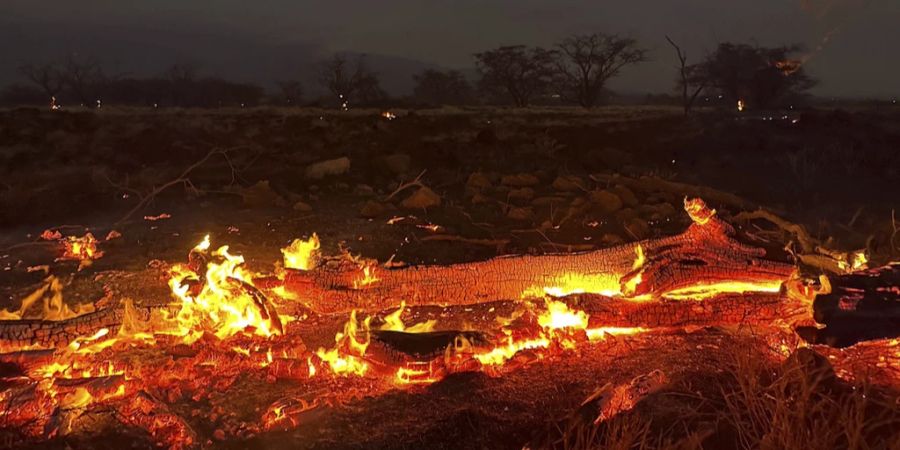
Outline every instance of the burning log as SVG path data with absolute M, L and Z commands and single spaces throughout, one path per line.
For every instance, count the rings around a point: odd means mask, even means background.
M 658 301 L 632 301 L 625 299 L 586 294 L 560 300 L 565 301 L 574 308 L 582 310 L 590 316 L 589 327 L 628 327 L 657 328 L 717 326 L 738 325 L 768 325 L 779 322 L 790 323 L 795 319 L 803 319 L 808 312 L 806 305 L 791 300 L 783 293 L 763 293 L 735 294 L 731 293 L 718 295 L 701 301 L 662 300 Z
M 80 337 L 89 336 L 102 328 L 113 329 L 119 328 L 128 316 L 148 319 L 153 310 L 168 307 L 166 306 L 129 307 L 121 306 L 107 308 L 68 319 L 55 321 L 51 320 L 26 319 L 18 320 L 0 321 L 0 348 L 19 348 L 35 346 L 44 347 L 62 347 Z
M 473 304 L 504 299 L 510 300 L 548 295 L 560 296 L 576 293 L 589 293 L 634 298 L 648 297 L 699 298 L 721 292 L 778 291 L 782 283 L 796 271 L 793 265 L 765 258 L 766 250 L 745 245 L 734 239 L 734 228 L 719 219 L 699 200 L 685 200 L 685 206 L 695 223 L 680 235 L 590 252 L 573 254 L 523 255 L 496 258 L 480 262 L 434 266 L 415 266 L 403 268 L 377 269 L 370 265 L 362 267 L 351 261 L 323 265 L 313 270 L 287 270 L 282 284 L 286 290 L 309 301 L 313 309 L 323 313 L 360 309 L 377 310 L 397 306 L 402 299 L 411 305 Z M 281 281 L 260 280 L 270 287 L 279 286 Z

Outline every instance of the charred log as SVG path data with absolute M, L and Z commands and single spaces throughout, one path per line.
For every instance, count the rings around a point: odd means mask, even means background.
M 894 338 L 900 336 L 900 263 L 893 263 L 886 266 L 830 278 L 831 291 L 816 296 L 813 304 L 814 316 L 817 322 L 827 325 L 823 329 L 805 330 L 805 338 L 812 342 L 841 347 L 849 346 L 861 341 L 883 338 Z
M 470 263 L 385 269 L 374 269 L 373 273 L 363 274 L 358 265 L 349 261 L 323 266 L 311 271 L 288 270 L 283 283 L 285 288 L 307 300 L 318 312 L 337 312 L 355 309 L 376 310 L 397 306 L 402 299 L 410 305 L 474 304 L 503 299 L 509 300 L 542 296 L 547 288 L 571 284 L 572 279 L 583 280 L 595 288 L 601 283 L 600 291 L 626 293 L 634 296 L 657 295 L 700 284 L 714 284 L 722 282 L 779 283 L 789 278 L 795 269 L 793 265 L 765 258 L 766 250 L 745 245 L 733 238 L 734 230 L 730 225 L 714 217 L 707 217 L 703 223 L 696 222 L 680 235 L 584 253 L 510 256 Z M 638 267 L 639 252 L 647 257 Z M 595 292 L 575 287 L 573 292 Z M 279 282 L 268 280 L 269 287 L 277 286 Z

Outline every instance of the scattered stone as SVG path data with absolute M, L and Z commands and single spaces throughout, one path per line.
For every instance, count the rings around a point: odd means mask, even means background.
M 534 214 L 533 210 L 529 207 L 511 207 L 507 213 L 507 217 L 514 220 L 523 220 L 521 221 L 529 220 L 533 218 Z
M 309 179 L 318 180 L 330 175 L 338 175 L 346 173 L 350 167 L 350 159 L 347 157 L 338 158 L 314 163 L 308 166 L 305 171 L 305 176 Z
M 574 207 L 578 207 L 587 203 L 587 199 L 584 197 L 576 197 L 571 201 L 570 206 Z
M 424 209 L 430 207 L 439 206 L 441 203 L 441 197 L 437 195 L 434 191 L 427 187 L 421 187 L 415 192 L 403 201 L 401 204 L 404 208 L 413 209 Z
M 364 184 L 358 184 L 354 189 L 354 194 L 358 196 L 367 197 L 372 197 L 376 195 L 375 190 L 371 186 Z
M 620 244 L 626 241 L 620 236 L 612 233 L 605 233 L 600 239 L 601 243 L 606 246 L 612 246 Z
M 275 192 L 271 188 L 268 180 L 262 180 L 252 186 L 241 191 L 244 205 L 251 207 L 262 207 L 285 206 L 285 200 Z
M 491 202 L 491 198 L 482 194 L 478 193 L 472 197 L 471 202 L 473 204 L 483 204 Z
M 482 192 L 490 188 L 492 185 L 490 178 L 485 174 L 481 172 L 473 172 L 468 178 L 466 184 L 466 192 L 470 195 L 474 195 Z
M 398 153 L 389 155 L 383 157 L 382 161 L 386 168 L 386 169 L 395 174 L 399 175 L 407 173 L 409 171 L 411 164 L 411 157 L 407 154 Z
M 591 202 L 592 202 L 598 206 L 601 212 L 609 214 L 617 211 L 622 208 L 623 204 L 622 200 L 615 194 L 606 190 L 602 190 L 598 191 L 593 191 L 589 194 Z
M 311 212 L 313 209 L 311 205 L 302 201 L 297 201 L 293 206 L 293 210 L 301 212 Z
M 530 201 L 535 195 L 534 189 L 527 187 L 509 190 L 508 197 L 511 201 L 526 202 Z
M 369 200 L 364 204 L 359 213 L 361 217 L 368 218 L 373 218 L 378 217 L 386 213 L 390 208 L 384 203 L 373 200 Z
M 538 197 L 531 201 L 532 206 L 546 206 L 560 204 L 564 203 L 567 200 L 561 197 L 549 196 L 544 196 Z
M 648 224 L 643 220 L 639 218 L 633 218 L 624 222 L 623 226 L 630 235 L 634 235 L 631 237 L 638 239 L 643 239 L 648 237 L 650 230 Z
M 622 185 L 616 185 L 610 190 L 614 193 L 621 199 L 624 205 L 630 207 L 634 207 L 638 205 L 639 201 L 637 197 L 632 190 Z
M 638 213 L 635 209 L 631 208 L 623 208 L 615 213 L 614 216 L 618 221 L 623 223 L 629 220 L 640 217 Z
M 646 219 L 657 220 L 663 219 L 669 217 L 674 217 L 679 213 L 670 203 L 659 203 L 657 204 L 652 204 L 640 205 L 637 209 L 640 214 Z
M 565 175 L 563 176 L 559 176 L 553 181 L 552 186 L 556 191 L 573 192 L 584 190 L 585 184 L 583 178 L 573 175 Z
M 514 175 L 507 175 L 503 176 L 500 183 L 507 186 L 516 187 L 536 186 L 539 182 L 539 179 L 534 175 L 526 173 L 521 173 Z

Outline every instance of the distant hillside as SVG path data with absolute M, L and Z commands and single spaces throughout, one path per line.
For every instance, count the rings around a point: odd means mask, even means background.
M 131 28 L 125 30 L 113 27 L 86 28 L 61 24 L 57 26 L 36 28 L 31 25 L 0 19 L 0 86 L 13 82 L 22 81 L 16 69 L 22 64 L 64 60 L 70 54 L 96 57 L 102 62 L 105 73 L 140 77 L 159 75 L 174 63 L 195 65 L 199 74 L 205 76 L 218 76 L 229 80 L 251 82 L 273 89 L 277 80 L 300 79 L 309 97 L 320 92 L 316 84 L 315 63 L 329 55 L 319 47 L 305 44 L 273 44 L 237 34 L 206 30 L 194 30 L 190 32 Z M 369 67 L 380 75 L 383 88 L 392 96 L 408 95 L 413 89 L 412 76 L 426 69 L 441 69 L 435 64 L 390 55 L 364 54 Z M 357 55 L 361 53 L 346 51 L 347 55 Z

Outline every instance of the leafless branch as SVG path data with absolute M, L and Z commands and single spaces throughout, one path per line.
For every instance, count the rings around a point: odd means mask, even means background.
M 421 172 L 412 180 L 408 182 L 403 183 L 395 190 L 385 198 L 385 201 L 389 201 L 398 194 L 403 191 L 411 187 L 417 186 L 420 187 L 425 187 L 421 180 L 427 169 L 426 169 Z

